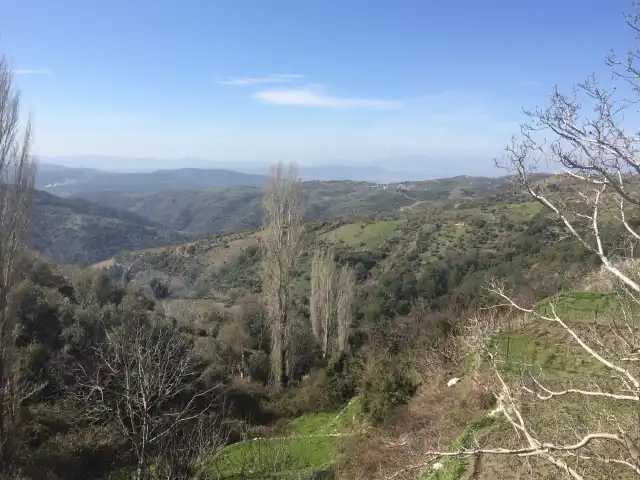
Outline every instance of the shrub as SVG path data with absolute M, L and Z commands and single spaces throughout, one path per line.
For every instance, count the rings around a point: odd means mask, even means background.
M 348 357 L 344 353 L 338 357 L 335 357 L 330 360 L 325 372 L 325 381 L 327 394 L 330 404 L 334 407 L 339 407 L 347 403 L 350 399 L 356 395 L 361 371 L 359 364 Z
M 416 392 L 420 384 L 410 376 L 406 365 L 397 358 L 386 356 L 378 360 L 374 360 L 373 364 L 365 373 L 361 389 L 362 409 L 372 423 L 379 424 L 387 420 L 396 408 L 407 403 Z
M 289 410 L 296 415 L 332 410 L 332 408 L 329 388 L 327 386 L 326 377 L 321 370 L 315 370 L 309 374 L 298 389 L 294 391 L 292 396 L 288 399 L 289 405 Z
M 164 281 L 156 277 L 153 277 L 150 282 L 149 287 L 154 298 L 158 299 L 162 299 L 168 297 L 171 293 L 169 285 Z
M 270 369 L 270 362 L 268 354 L 259 350 L 253 352 L 249 359 L 248 365 L 249 375 L 253 380 L 266 385 L 269 379 Z

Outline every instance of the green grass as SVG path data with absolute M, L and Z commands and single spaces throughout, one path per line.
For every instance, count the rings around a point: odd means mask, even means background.
M 347 246 L 357 250 L 361 249 L 365 250 L 378 247 L 382 242 L 399 231 L 402 222 L 398 220 L 384 220 L 370 223 L 360 222 L 343 225 L 323 235 L 324 239 L 331 243 Z
M 274 478 L 295 479 L 329 467 L 342 444 L 349 434 L 356 434 L 363 425 L 361 420 L 360 401 L 355 397 L 341 412 L 317 412 L 294 418 L 288 425 L 289 436 L 250 440 L 231 445 L 222 450 L 207 462 L 199 478 L 210 480 L 253 479 L 265 479 Z
M 535 368 L 542 373 L 562 376 L 585 373 L 590 370 L 599 368 L 587 354 L 575 344 L 553 337 L 543 338 L 533 334 L 517 332 L 499 334 L 494 340 L 494 344 L 500 354 L 501 368 L 505 371 L 519 373 L 524 369 Z
M 538 202 L 524 202 L 522 203 L 518 203 L 508 204 L 502 207 L 502 211 L 499 211 L 499 213 L 503 213 L 511 220 L 521 220 L 531 218 L 537 214 L 542 210 L 542 205 Z
M 566 292 L 540 302 L 536 305 L 536 311 L 543 315 L 553 315 L 552 302 L 555 304 L 555 312 L 561 318 L 571 321 L 595 320 L 596 319 L 605 320 L 607 315 L 616 311 L 619 307 L 618 299 L 614 296 L 610 294 L 598 292 Z
M 475 419 L 468 423 L 461 432 L 457 439 L 453 443 L 450 449 L 453 451 L 472 447 L 474 438 L 478 435 L 485 436 L 491 432 L 491 427 L 501 422 L 498 417 L 483 416 Z M 422 478 L 425 480 L 458 480 L 462 478 L 467 470 L 467 461 L 461 458 L 446 458 L 441 461 L 441 468 L 436 470 L 431 467 L 423 473 Z
M 327 468 L 331 463 L 333 457 L 343 438 L 339 437 L 293 437 L 283 438 L 252 440 L 232 445 L 224 449 L 209 462 L 200 478 L 205 479 L 248 479 L 287 478 L 294 479 L 303 474 L 310 474 L 315 471 Z
M 299 436 L 306 436 L 327 433 L 327 427 L 333 422 L 336 417 L 335 413 L 319 412 L 305 415 L 298 417 L 291 421 L 289 425 L 294 435 Z
M 343 433 L 351 433 L 358 429 L 362 428 L 364 421 L 361 410 L 361 405 L 359 397 L 354 397 L 342 411 L 338 412 L 320 412 L 308 414 L 298 417 L 291 421 L 289 425 L 293 435 L 301 436 Z

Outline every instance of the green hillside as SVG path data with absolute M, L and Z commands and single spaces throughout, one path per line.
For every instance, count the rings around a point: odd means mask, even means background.
M 178 243 L 185 241 L 187 237 L 132 213 L 96 204 L 80 199 L 63 199 L 41 191 L 36 191 L 32 209 L 32 219 L 30 241 L 30 247 L 43 257 L 61 263 L 85 266 L 108 258 L 122 251 L 127 251 Z
M 236 187 L 225 189 L 187 190 L 176 190 L 147 195 L 133 195 L 116 191 L 83 193 L 82 198 L 123 210 L 127 210 L 172 229 L 190 234 L 205 235 L 234 233 L 259 228 L 262 223 L 262 189 L 253 187 Z M 395 215 L 403 208 L 408 211 L 424 208 L 424 203 L 450 201 L 479 196 L 496 191 L 508 192 L 509 188 L 505 178 L 496 179 L 480 177 L 455 177 L 457 178 L 420 182 L 408 182 L 404 184 L 378 185 L 369 183 L 347 181 L 303 182 L 303 191 L 307 199 L 306 218 L 310 221 L 374 215 Z
M 483 386 L 496 387 L 490 364 L 474 352 L 464 352 L 463 361 L 441 364 L 441 375 L 428 375 L 425 366 L 434 354 L 424 347 L 424 337 L 409 342 L 415 346 L 406 352 L 410 367 L 421 374 L 422 386 L 401 415 L 381 431 L 350 446 L 349 454 L 339 458 L 341 474 L 348 478 L 360 478 L 373 463 L 382 468 L 378 473 L 381 478 L 406 478 L 426 480 L 520 478 L 550 479 L 558 478 L 559 471 L 539 457 L 531 456 L 524 460 L 514 455 L 489 455 L 433 459 L 428 450 L 453 451 L 480 447 L 484 449 L 526 447 L 527 443 L 502 416 L 495 414 L 496 400 L 486 395 Z M 494 361 L 503 380 L 516 392 L 523 380 L 530 376 L 550 390 L 561 390 L 567 388 L 593 390 L 595 384 L 603 391 L 615 391 L 621 387 L 609 370 L 579 347 L 563 327 L 531 317 L 514 323 L 491 338 L 490 343 Z M 526 417 L 526 425 L 537 437 L 560 444 L 572 444 L 590 432 L 616 431 L 622 424 L 632 438 L 638 437 L 637 412 L 633 402 L 623 402 L 607 398 L 588 399 L 579 395 L 565 395 L 541 401 L 533 396 L 522 395 L 517 397 L 517 405 Z M 556 302 L 568 326 L 586 339 L 594 322 L 605 325 L 599 331 L 599 338 L 610 346 L 615 345 L 616 329 L 605 320 L 622 314 L 612 295 L 594 292 L 573 292 L 558 299 L 541 301 L 542 309 L 552 300 Z M 616 451 L 598 443 L 590 449 L 590 454 L 583 459 L 568 456 L 564 459 L 572 467 L 589 474 L 588 478 L 637 478 L 634 472 L 623 465 L 597 460 L 602 456 L 615 455 Z M 448 386 L 447 381 L 455 376 L 462 380 L 454 386 Z M 380 443 L 389 445 L 384 449 L 377 447 Z
M 598 266 L 595 257 L 573 241 L 550 237 L 552 222 L 540 207 L 502 186 L 463 194 L 444 193 L 437 181 L 437 192 L 422 189 L 422 200 L 383 213 L 305 222 L 305 248 L 299 262 L 294 285 L 292 383 L 284 390 L 267 386 L 269 342 L 259 295 L 260 230 L 252 230 L 145 249 L 139 245 L 148 237 L 140 236 L 135 251 L 116 253 L 109 262 L 100 262 L 80 274 L 65 288 L 65 278 L 51 278 L 40 264 L 28 266 L 20 322 L 24 338 L 45 339 L 52 355 L 41 359 L 48 377 L 56 381 L 71 348 L 78 359 L 95 334 L 91 321 L 130 322 L 129 309 L 141 308 L 178 329 L 190 341 L 204 385 L 219 387 L 212 399 L 224 414 L 212 435 L 224 434 L 224 442 L 206 444 L 208 454 L 189 467 L 197 479 L 278 478 L 381 478 L 422 461 L 418 450 L 437 437 L 439 448 L 466 448 L 477 440 L 507 439 L 514 444 L 518 441 L 500 420 L 487 416 L 496 404 L 477 390 L 475 381 L 489 379 L 487 362 L 468 351 L 429 369 L 432 351 L 448 351 L 443 343 L 456 338 L 467 319 L 497 302 L 485 289 L 487 277 L 500 277 L 512 293 L 538 305 L 535 311 L 548 314 L 551 303 L 571 321 L 589 328 L 594 314 L 609 319 L 618 303 L 607 293 L 573 291 L 580 279 Z M 310 269 L 312 251 L 317 247 L 332 247 L 336 262 L 353 266 L 357 277 L 353 322 L 349 336 L 350 354 L 322 360 L 309 323 Z M 498 332 L 491 340 L 505 378 L 515 382 L 524 366 L 536 363 L 545 380 L 558 382 L 588 373 L 593 378 L 601 372 L 569 344 L 567 333 L 525 316 L 523 321 Z M 101 436 L 105 449 L 84 453 L 101 475 L 130 475 L 132 463 L 125 456 L 118 465 L 112 460 L 121 450 L 116 423 L 106 423 L 98 427 L 72 426 L 66 418 L 72 414 L 63 390 L 56 390 L 31 406 L 36 413 L 30 428 L 41 429 L 51 416 L 59 426 L 33 435 L 46 447 L 40 454 L 50 462 L 86 451 L 95 442 L 82 435 Z M 65 200 L 43 195 L 37 204 L 58 216 L 40 228 L 83 239 L 89 225 L 118 229 L 147 228 L 156 240 L 160 227 L 136 215 L 76 199 Z M 481 479 L 525 474 L 521 464 L 488 458 L 472 462 L 465 459 L 444 459 L 438 472 L 426 465 L 397 478 L 456 479 L 472 474 Z M 529 417 L 538 431 L 548 432 L 551 409 Z M 84 463 L 69 463 L 73 468 L 54 464 L 52 470 L 80 478 Z M 555 408 L 566 409 L 566 424 L 582 405 L 562 400 Z M 108 279 L 119 281 L 126 267 L 134 281 L 126 289 Z M 40 328 L 57 317 L 63 326 L 40 332 Z M 453 375 L 463 378 L 455 389 L 445 386 Z M 138 308 L 133 293 L 148 297 Z M 618 238 L 613 232 L 605 238 L 608 246 Z M 52 289 L 65 290 L 66 301 Z
M 428 299 L 436 307 L 453 303 L 462 308 L 481 305 L 488 300 L 483 288 L 486 275 L 504 277 L 512 287 L 526 287 L 538 281 L 539 294 L 552 293 L 566 280 L 567 271 L 575 274 L 592 268 L 594 257 L 572 242 L 562 242 L 552 246 L 546 241 L 549 220 L 540 210 L 539 205 L 501 194 L 494 194 L 455 202 L 438 200 L 422 204 L 421 208 L 411 211 L 398 210 L 382 219 L 375 217 L 365 217 L 355 221 L 347 219 L 307 223 L 307 247 L 300 262 L 297 291 L 303 309 L 309 286 L 310 253 L 315 246 L 325 245 L 334 247 L 336 258 L 356 268 L 361 291 L 359 316 L 370 321 L 407 314 L 418 298 Z M 148 281 L 156 275 L 172 284 L 174 297 L 209 298 L 213 295 L 218 301 L 231 305 L 235 298 L 258 293 L 257 270 L 260 258 L 259 232 L 246 232 L 210 238 L 142 254 L 125 255 L 128 263 L 134 257 L 146 270 L 140 281 Z M 118 266 L 113 268 L 113 277 L 118 276 Z
M 158 31 L 146 29 L 144 45 L 125 36 L 139 29 L 139 11 L 92 15 L 132 51 L 115 59 L 99 41 L 96 60 L 54 46 L 83 47 L 83 35 L 98 26 L 72 18 L 78 43 L 46 30 L 48 42 L 8 39 L 21 64 L 13 65 L 0 53 L 0 480 L 639 480 L 640 471 L 640 162 L 634 112 L 640 93 L 640 1 L 625 18 L 633 44 L 624 51 L 618 30 L 605 62 L 608 78 L 593 74 L 569 90 L 555 86 L 545 105 L 513 110 L 515 95 L 538 98 L 540 81 L 563 85 L 601 36 L 613 33 L 605 8 L 575 10 L 573 23 L 545 7 L 491 11 L 483 18 L 465 5 L 476 46 L 454 60 L 467 68 L 462 80 L 482 90 L 457 89 L 451 68 L 434 68 L 436 91 L 416 95 L 419 74 L 411 47 L 429 45 L 431 57 L 452 58 L 451 41 L 414 41 L 435 28 L 458 33 L 461 17 L 441 8 L 427 19 L 399 6 L 382 14 L 371 1 L 360 28 L 339 11 L 325 16 L 290 8 L 267 26 L 284 35 L 260 35 L 255 9 L 243 15 L 200 15 L 207 26 L 183 33 L 178 15 L 144 11 Z M 305 48 L 288 24 L 293 20 L 299 31 L 329 23 L 329 38 L 342 49 L 331 57 L 360 79 L 375 79 L 378 91 L 347 88 L 344 75 L 320 78 L 323 41 Z M 223 160 L 82 156 L 58 157 L 60 164 L 100 165 L 113 171 L 43 165 L 39 173 L 36 147 L 46 153 L 87 149 L 213 155 Z M 230 70 L 242 39 L 265 40 L 264 67 L 284 58 L 294 70 L 284 74 Z M 520 54 L 509 75 L 492 68 L 476 69 L 487 45 L 507 47 Z M 181 55 L 167 82 L 156 66 L 171 67 L 190 42 L 209 46 L 216 75 L 197 75 L 199 55 Z M 505 177 L 459 176 L 421 181 L 436 172 L 495 172 L 485 158 L 510 132 L 514 134 L 492 167 L 510 173 Z M 43 19 L 12 5 L 9 37 L 21 32 L 28 17 L 36 34 Z M 81 83 L 89 67 L 121 77 L 115 90 Z M 22 115 L 19 81 L 28 86 L 28 104 L 43 107 L 49 118 L 33 122 Z M 175 165 L 224 166 L 233 161 L 256 174 L 217 168 L 186 168 L 130 173 L 136 169 Z M 361 47 L 366 44 L 389 75 L 372 75 Z M 260 161 L 275 154 L 313 164 L 276 162 L 264 176 Z M 573 43 L 539 42 L 541 19 L 549 39 L 567 32 Z M 227 40 L 222 57 L 205 37 L 213 31 Z M 186 98 L 177 73 L 189 75 L 192 99 Z M 374 50 L 365 29 L 381 37 L 385 48 Z M 546 71 L 538 66 L 555 55 L 565 59 Z M 51 47 L 51 64 L 37 62 L 43 47 Z M 81 94 L 75 104 L 63 95 L 70 85 Z M 317 66 L 300 72 L 300 53 Z M 342 29 L 358 40 L 339 38 Z

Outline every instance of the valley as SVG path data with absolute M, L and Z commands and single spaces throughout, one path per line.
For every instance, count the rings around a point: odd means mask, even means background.
M 110 257 L 124 250 L 134 250 L 142 248 L 185 242 L 188 237 L 160 224 L 143 218 L 136 214 L 93 203 L 80 199 L 65 199 L 40 191 L 35 190 L 31 213 L 32 217 L 28 246 L 43 257 L 60 263 L 76 265 L 82 267 Z
M 557 4 L 550 18 L 548 5 L 463 5 L 465 16 L 448 6 L 397 2 L 354 6 L 308 2 L 249 6 L 95 5 L 88 8 L 7 5 L 1 17 L 5 55 L 0 53 L 0 480 L 567 480 L 640 479 L 640 137 L 634 128 L 640 84 L 640 3 L 625 17 L 633 47 L 620 57 L 620 22 L 604 4 L 577 9 Z M 597 49 L 600 36 L 612 37 L 603 69 L 567 90 L 565 83 Z M 543 99 L 539 86 L 558 85 Z M 25 113 L 38 105 L 37 122 Z
M 363 479 L 371 468 L 404 478 L 460 478 L 467 473 L 482 479 L 505 474 L 505 468 L 522 473 L 520 465 L 485 460 L 445 459 L 436 472 L 411 460 L 416 450 L 437 447 L 427 439 L 435 432 L 453 448 L 471 448 L 470 439 L 512 438 L 508 425 L 486 414 L 495 403 L 478 392 L 473 381 L 488 382 L 486 358 L 476 352 L 460 363 L 440 357 L 464 340 L 470 314 L 494 322 L 490 307 L 496 304 L 495 295 L 487 289 L 487 279 L 496 277 L 517 301 L 537 304 L 538 311 L 548 315 L 551 303 L 578 327 L 597 310 L 602 319 L 619 307 L 608 292 L 581 292 L 578 285 L 596 284 L 598 257 L 577 243 L 558 235 L 543 206 L 512 186 L 511 178 L 461 177 L 386 186 L 354 182 L 302 182 L 300 186 L 306 205 L 302 219 L 302 249 L 290 284 L 292 310 L 291 385 L 282 390 L 269 386 L 269 326 L 262 302 L 261 268 L 264 263 L 263 189 L 239 186 L 220 190 L 174 190 L 147 195 L 107 192 L 63 198 L 36 191 L 33 230 L 49 233 L 33 236 L 37 255 L 74 266 L 64 268 L 35 259 L 26 268 L 27 281 L 22 287 L 25 331 L 36 328 L 29 318 L 60 322 L 66 348 L 80 348 L 70 336 L 75 324 L 62 319 L 64 303 L 51 288 L 71 288 L 77 322 L 92 309 L 104 320 L 125 307 L 121 295 L 142 295 L 151 310 L 175 323 L 193 342 L 193 352 L 218 382 L 229 409 L 210 442 L 195 436 L 212 451 L 195 470 L 202 479 L 309 478 L 319 474 Z M 548 383 L 560 382 L 563 375 L 584 370 L 590 361 L 580 350 L 555 346 L 571 340 L 566 331 L 516 315 L 509 325 L 489 334 L 506 366 L 497 370 L 515 382 L 517 369 L 530 361 L 542 366 Z M 347 352 L 323 360 L 309 323 L 313 318 L 315 252 L 327 250 L 336 263 L 353 271 L 355 284 Z M 560 195 L 573 195 L 574 180 L 540 175 L 533 180 Z M 49 443 L 57 438 L 74 438 L 83 431 L 69 425 L 38 448 L 56 457 Z M 619 229 L 613 226 L 604 239 L 607 248 L 614 248 Z M 34 294 L 47 308 L 41 312 L 27 313 Z M 545 432 L 543 417 L 529 416 L 534 429 Z M 410 442 L 397 445 L 397 436 L 410 436 Z M 185 205 L 198 214 L 189 217 L 182 214 Z M 453 387 L 446 385 L 455 377 L 463 379 Z M 52 369 L 45 375 L 53 382 L 57 375 Z M 47 416 L 45 404 L 33 404 Z M 215 444 L 222 430 L 228 438 Z M 560 291 L 579 290 L 556 298 Z M 380 451 L 379 442 L 391 445 Z
M 237 186 L 221 189 L 203 189 L 169 190 L 151 194 L 136 193 L 132 194 L 121 191 L 101 191 L 63 198 L 39 191 L 36 197 L 33 228 L 33 248 L 46 258 L 65 263 L 73 263 L 83 266 L 103 260 L 120 252 L 174 244 L 206 236 L 245 232 L 259 228 L 262 224 L 262 188 Z M 304 182 L 304 192 L 308 206 L 305 217 L 309 221 L 338 219 L 356 216 L 391 216 L 426 207 L 433 202 L 444 202 L 508 189 L 505 180 L 480 177 L 458 177 L 460 178 L 386 185 L 347 181 L 317 182 Z

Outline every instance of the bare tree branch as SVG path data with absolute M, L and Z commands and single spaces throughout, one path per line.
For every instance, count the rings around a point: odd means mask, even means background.
M 86 418 L 96 421 L 114 420 L 123 434 L 130 442 L 138 461 L 136 479 L 148 479 L 150 458 L 156 446 L 175 441 L 172 436 L 178 434 L 183 425 L 197 423 L 213 404 L 213 395 L 219 384 L 209 388 L 201 388 L 196 358 L 189 340 L 174 327 L 163 324 L 157 316 L 150 318 L 142 312 L 133 312 L 120 327 L 106 332 L 106 341 L 95 349 L 95 365 L 92 370 L 79 366 L 75 394 L 83 406 Z
M 29 210 L 36 170 L 36 162 L 31 153 L 31 122 L 28 118 L 23 129 L 20 125 L 20 92 L 14 85 L 11 71 L 5 58 L 0 56 L 0 471 L 5 470 L 10 460 L 9 444 L 11 439 L 12 425 L 17 415 L 19 396 L 14 380 L 16 356 L 12 338 L 15 320 L 11 298 L 16 284 L 16 263 L 19 256 L 24 251 L 29 219 Z

